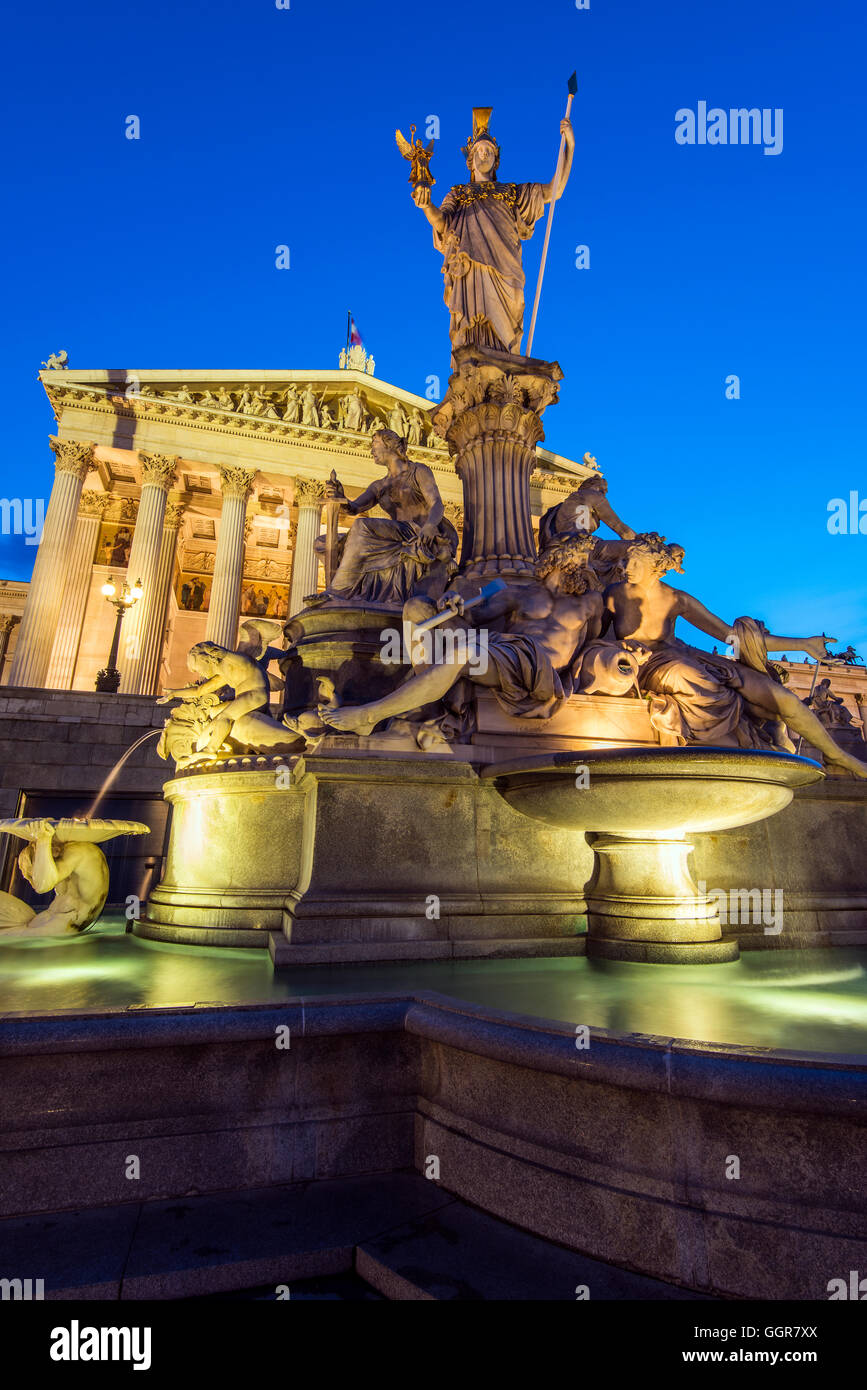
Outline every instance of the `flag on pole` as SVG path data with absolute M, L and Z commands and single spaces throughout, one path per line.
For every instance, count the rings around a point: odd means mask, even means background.
M 349 336 L 350 342 L 350 346 L 362 346 L 362 338 L 359 330 L 353 318 L 350 313 L 350 332 Z

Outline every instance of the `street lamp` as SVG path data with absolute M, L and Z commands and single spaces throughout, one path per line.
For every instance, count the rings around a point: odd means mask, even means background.
M 116 620 L 112 644 L 107 666 L 98 672 L 95 686 L 96 692 L 109 693 L 118 693 L 121 675 L 116 665 L 122 622 L 127 611 L 142 597 L 143 590 L 140 578 L 131 588 L 124 579 L 120 595 L 112 576 L 101 588 L 102 594 L 116 609 Z

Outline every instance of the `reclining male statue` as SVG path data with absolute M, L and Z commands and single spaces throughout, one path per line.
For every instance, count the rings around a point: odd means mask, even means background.
M 320 706 L 321 720 L 336 730 L 370 734 L 381 721 L 414 711 L 443 698 L 462 677 L 491 690 L 508 714 L 546 719 L 564 705 L 572 691 L 573 664 L 584 642 L 595 638 L 600 631 L 603 609 L 601 593 L 590 587 L 594 577 L 586 562 L 594 540 L 589 535 L 569 538 L 548 548 L 536 563 L 535 582 L 509 586 L 472 608 L 473 629 L 484 631 L 487 662 L 466 658 L 466 647 L 477 653 L 480 644 L 452 644 L 440 662 L 429 662 L 424 644 L 412 644 L 414 673 L 393 692 L 373 702 L 356 706 Z M 462 617 L 465 596 L 450 588 L 436 603 L 416 597 L 404 605 L 404 619 L 417 624 L 438 611 L 451 610 L 450 625 L 469 626 Z

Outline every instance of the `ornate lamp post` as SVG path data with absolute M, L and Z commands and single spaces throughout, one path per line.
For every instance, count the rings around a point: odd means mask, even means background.
M 100 589 L 107 601 L 113 604 L 117 613 L 113 638 L 107 666 L 98 672 L 95 686 L 96 692 L 109 693 L 118 693 L 121 675 L 116 665 L 122 622 L 126 613 L 142 596 L 143 590 L 140 578 L 130 589 L 125 579 L 119 596 L 112 576 Z

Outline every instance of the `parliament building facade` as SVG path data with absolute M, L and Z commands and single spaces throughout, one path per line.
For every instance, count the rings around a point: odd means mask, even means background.
M 124 617 L 118 661 L 121 693 L 150 695 L 188 683 L 187 652 L 196 642 L 207 639 L 233 649 L 246 617 L 286 622 L 325 581 L 316 541 L 322 532 L 326 485 L 333 471 L 351 500 L 381 474 L 371 456 L 371 436 L 379 428 L 392 428 L 407 439 L 409 457 L 429 464 L 436 477 L 449 519 L 462 530 L 462 488 L 446 446 L 434 433 L 431 418 L 436 403 L 376 379 L 365 350 L 353 347 L 337 369 L 318 371 L 131 371 L 48 369 L 39 374 L 58 423 L 51 442 L 56 474 L 30 584 L 0 581 L 0 684 L 91 692 L 110 652 L 116 611 L 101 591 L 106 582 L 141 584 L 142 596 Z M 592 469 L 540 448 L 530 488 L 534 519 L 567 496 Z

